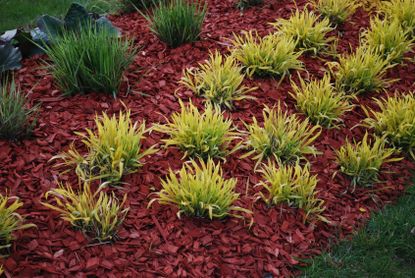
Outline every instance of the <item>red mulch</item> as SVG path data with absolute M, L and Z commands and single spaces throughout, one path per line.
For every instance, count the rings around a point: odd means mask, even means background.
M 333 151 L 343 144 L 346 137 L 360 139 L 365 131 L 360 127 L 351 129 L 365 117 L 361 109 L 357 107 L 345 116 L 346 127 L 340 129 L 324 130 L 315 146 L 324 154 L 310 158 L 313 172 L 319 176 L 319 196 L 326 201 L 325 217 L 333 221 L 331 225 L 321 223 L 303 224 L 301 215 L 297 210 L 283 205 L 267 209 L 261 202 L 253 203 L 254 195 L 259 189 L 253 187 L 261 177 L 253 171 L 254 162 L 249 159 L 239 159 L 240 152 L 230 156 L 223 166 L 226 176 L 238 177 L 237 191 L 242 194 L 238 204 L 254 211 L 254 224 L 250 230 L 247 222 L 232 218 L 221 221 L 209 221 L 189 218 L 177 219 L 174 207 L 154 205 L 147 210 L 150 193 L 160 189 L 159 178 L 165 175 L 168 168 L 179 169 L 182 165 L 181 154 L 173 148 L 163 150 L 147 159 L 147 163 L 140 171 L 125 178 L 130 212 L 119 233 L 120 239 L 113 244 L 92 245 L 82 233 L 75 231 L 55 213 L 40 204 L 44 192 L 55 186 L 58 173 L 49 159 L 67 148 L 77 138 L 73 131 L 81 131 L 86 127 L 93 127 L 94 114 L 103 112 L 114 113 L 120 110 L 123 102 L 131 109 L 134 120 L 145 120 L 149 124 L 164 121 L 163 117 L 179 109 L 178 99 L 192 98 L 194 103 L 201 104 L 201 100 L 194 97 L 192 93 L 178 86 L 178 81 L 184 68 L 195 65 L 208 57 L 209 50 L 219 49 L 223 53 L 227 52 L 226 39 L 243 30 L 256 29 L 263 35 L 273 30 L 268 23 L 279 17 L 288 17 L 295 5 L 290 1 L 267 1 L 263 6 L 250 9 L 242 13 L 233 6 L 234 0 L 211 0 L 200 41 L 173 49 L 168 48 L 149 32 L 145 19 L 137 14 L 115 16 L 111 19 L 129 36 L 133 37 L 141 49 L 135 61 L 126 74 L 125 83 L 117 99 L 99 94 L 78 95 L 64 98 L 56 88 L 50 75 L 41 67 L 40 57 L 24 61 L 23 68 L 17 73 L 17 78 L 33 104 L 41 102 L 39 121 L 32 138 L 17 142 L 0 141 L 0 182 L 2 192 L 8 191 L 22 199 L 25 207 L 19 211 L 39 228 L 18 232 L 10 256 L 2 261 L 6 269 L 6 275 L 16 277 L 59 277 L 63 276 L 132 277 L 261 277 L 268 274 L 278 277 L 295 275 L 298 259 L 317 255 L 331 242 L 348 235 L 368 218 L 370 213 L 395 200 L 404 190 L 415 164 L 407 160 L 385 166 L 380 177 L 384 181 L 371 190 L 358 188 L 354 193 L 346 193 L 348 181 L 342 174 L 333 175 L 337 170 Z M 263 104 L 272 105 L 279 100 L 283 101 L 291 112 L 295 112 L 293 102 L 288 93 L 290 87 L 288 79 L 278 86 L 278 80 L 265 78 L 245 81 L 248 85 L 259 87 L 254 94 L 258 99 L 238 102 L 236 111 L 229 114 L 238 126 L 255 116 L 260 118 Z M 360 9 L 349 21 L 339 28 L 339 52 L 349 51 L 357 46 L 359 30 L 368 25 L 368 15 Z M 390 78 L 401 78 L 384 95 L 397 91 L 415 90 L 415 63 L 406 62 L 390 71 Z M 325 62 L 319 58 L 303 57 L 309 75 L 322 77 Z M 149 146 L 160 141 L 161 135 L 153 132 L 144 145 Z M 361 104 L 373 106 L 371 94 L 359 97 Z M 296 1 L 300 8 L 306 1 Z M 72 181 L 74 177 L 63 177 Z

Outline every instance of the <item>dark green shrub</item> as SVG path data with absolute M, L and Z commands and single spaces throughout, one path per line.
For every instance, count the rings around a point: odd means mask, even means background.
M 237 4 L 237 7 L 242 10 L 253 6 L 259 5 L 263 3 L 263 0 L 239 0 Z

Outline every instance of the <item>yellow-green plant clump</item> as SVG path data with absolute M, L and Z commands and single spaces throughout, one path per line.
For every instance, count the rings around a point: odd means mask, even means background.
M 257 88 L 249 88 L 243 85 L 242 84 L 245 76 L 242 72 L 242 67 L 238 65 L 236 61 L 231 57 L 223 57 L 217 50 L 214 54 L 210 54 L 209 60 L 204 63 L 200 64 L 198 69 L 186 69 L 180 82 L 190 89 L 196 94 L 204 97 L 213 104 L 226 107 L 232 110 L 234 101 L 238 101 L 243 99 L 252 98 L 249 93 Z
M 389 1 L 383 1 L 381 5 L 380 4 L 380 9 L 385 16 L 389 21 L 397 20 L 402 26 L 406 30 L 414 34 L 415 30 L 415 0 L 391 0 Z
M 258 75 L 258 76 L 271 75 L 279 76 L 283 79 L 285 76 L 289 75 L 291 70 L 299 70 L 303 69 L 303 65 L 299 58 L 301 56 L 301 52 L 295 52 L 296 42 L 292 39 L 282 36 L 274 35 L 268 35 L 262 38 L 255 32 L 247 32 L 242 35 L 234 35 L 234 40 L 231 42 L 233 46 L 231 54 L 234 58 L 242 64 L 249 76 Z
M 123 175 L 135 172 L 142 164 L 141 159 L 146 156 L 155 152 L 155 148 L 150 148 L 144 151 L 142 150 L 141 141 L 145 138 L 144 135 L 147 131 L 144 121 L 140 126 L 137 122 L 133 123 L 130 118 L 130 111 L 125 113 L 120 111 L 118 120 L 114 114 L 111 118 L 104 112 L 101 118 L 97 116 L 95 120 L 96 128 L 95 134 L 91 129 L 86 129 L 86 134 L 80 133 L 75 133 L 80 136 L 87 150 L 86 155 L 81 155 L 76 148 L 72 145 L 68 152 L 55 156 L 54 159 L 61 159 L 64 161 L 59 165 L 75 166 L 76 172 L 79 177 L 84 180 L 102 179 L 114 182 L 119 182 Z
M 313 5 L 318 12 L 324 17 L 328 19 L 331 23 L 336 25 L 341 24 L 353 14 L 359 6 L 356 2 L 352 0 L 348 1 L 340 0 L 314 0 Z
M 250 210 L 234 205 L 235 201 L 239 199 L 239 194 L 235 192 L 235 187 L 237 183 L 237 178 L 224 179 L 220 163 L 216 164 L 212 159 L 208 159 L 207 162 L 199 159 L 199 163 L 193 160 L 184 165 L 178 174 L 179 178 L 174 171 L 170 170 L 166 179 L 161 181 L 162 190 L 156 194 L 158 196 L 150 201 L 149 206 L 156 201 L 162 204 L 170 204 L 178 207 L 178 214 L 179 219 L 182 214 L 199 217 L 206 217 L 210 219 L 219 218 L 223 218 L 227 216 L 232 216 L 242 218 L 237 212 L 241 212 L 251 214 Z
M 297 160 L 304 159 L 304 155 L 310 154 L 316 156 L 319 152 L 312 144 L 321 132 L 321 127 L 318 125 L 310 127 L 307 118 L 303 122 L 294 115 L 290 115 L 286 112 L 282 111 L 280 104 L 275 108 L 265 107 L 263 111 L 263 125 L 260 125 L 254 116 L 252 124 L 246 124 L 249 133 L 247 142 L 245 144 L 247 148 L 252 149 L 242 157 L 254 155 L 253 159 L 257 160 L 257 166 L 265 159 L 273 158 L 278 161 L 289 163 Z
M 92 192 L 90 184 L 85 182 L 79 190 L 75 191 L 70 185 L 65 185 L 59 184 L 59 187 L 51 190 L 45 194 L 45 198 L 53 197 L 55 204 L 42 203 L 47 207 L 60 213 L 62 218 L 70 223 L 75 228 L 80 230 L 86 234 L 91 236 L 100 241 L 108 241 L 116 239 L 117 234 L 117 230 L 124 220 L 130 208 L 123 208 L 126 200 L 126 194 L 121 202 L 118 200 L 114 193 L 110 194 L 102 191 L 106 184 L 102 184 L 95 192 Z
M 203 113 L 199 112 L 198 108 L 191 103 L 186 106 L 180 101 L 181 111 L 174 113 L 165 125 L 156 125 L 155 130 L 166 134 L 170 137 L 162 141 L 168 146 L 175 146 L 179 148 L 184 152 L 184 156 L 188 156 L 192 158 L 198 157 L 205 160 L 209 158 L 213 158 L 218 157 L 223 158 L 227 155 L 232 153 L 239 148 L 239 144 L 232 148 L 230 146 L 232 141 L 240 139 L 239 132 L 233 127 L 231 119 L 226 119 L 220 110 L 212 105 L 208 104 Z
M 341 118 L 344 113 L 351 110 L 353 106 L 350 103 L 347 96 L 342 92 L 338 92 L 330 80 L 330 75 L 326 74 L 321 80 L 313 79 L 315 80 L 307 81 L 300 77 L 299 78 L 299 85 L 292 81 L 293 92 L 290 93 L 296 102 L 296 107 L 309 118 L 311 122 L 327 127 L 334 127 L 338 125 L 338 123 L 342 122 Z
M 378 175 L 383 164 L 389 162 L 399 161 L 402 158 L 394 158 L 390 157 L 394 154 L 395 149 L 385 147 L 386 141 L 384 137 L 382 138 L 377 137 L 372 140 L 368 139 L 368 134 L 366 133 L 362 141 L 353 144 L 347 141 L 336 153 L 337 155 L 337 161 L 340 167 L 340 171 L 351 178 L 351 185 L 354 189 L 356 185 L 365 186 L 369 186 L 378 181 Z

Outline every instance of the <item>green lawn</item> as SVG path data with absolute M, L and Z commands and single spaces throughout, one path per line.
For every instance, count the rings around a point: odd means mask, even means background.
M 115 10 L 116 6 L 117 0 L 0 0 L 0 32 L 22 26 L 33 24 L 38 16 L 45 14 L 60 16 L 64 15 L 66 11 L 72 2 L 77 2 L 87 6 L 90 9 L 95 9 L 95 11 L 100 11 L 105 12 L 109 10 Z
M 389 207 L 373 216 L 365 229 L 357 233 L 351 241 L 343 241 L 330 252 L 322 255 L 313 259 L 310 267 L 306 268 L 302 277 L 371 277 L 376 278 L 385 277 L 415 277 L 415 186 L 407 190 L 408 194 L 401 199 L 397 205 Z

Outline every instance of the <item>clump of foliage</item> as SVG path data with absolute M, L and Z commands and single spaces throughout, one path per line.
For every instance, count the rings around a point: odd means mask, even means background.
M 410 153 L 415 159 L 415 98 L 414 93 L 408 93 L 407 95 L 399 97 L 392 97 L 385 99 L 376 99 L 375 101 L 379 107 L 379 111 L 371 109 L 364 109 L 368 117 L 364 121 L 366 126 L 374 129 L 375 133 L 381 136 L 385 136 L 388 142 L 395 148 L 401 148 Z
M 242 69 L 232 57 L 228 57 L 224 58 L 217 50 L 214 54 L 210 54 L 209 60 L 203 64 L 199 64 L 199 69 L 189 69 L 185 70 L 181 83 L 198 95 L 202 95 L 210 102 L 215 105 L 224 106 L 230 109 L 234 108 L 232 102 L 248 98 L 253 98 L 246 95 L 257 88 L 249 88 L 242 85 L 244 78 L 244 74 L 241 73 Z
M 371 19 L 370 28 L 363 33 L 362 39 L 362 43 L 376 50 L 386 59 L 392 62 L 400 62 L 403 58 L 404 54 L 412 49 L 412 40 L 408 38 L 408 32 L 403 29 L 401 25 L 397 20 L 391 21 L 387 20 L 383 20 L 378 17 Z
M 318 12 L 324 17 L 328 19 L 331 23 L 336 25 L 341 24 L 353 14 L 359 6 L 354 0 L 350 1 L 336 0 L 314 0 L 313 5 Z
M 181 111 L 174 113 L 171 117 L 171 121 L 167 120 L 167 124 L 155 126 L 155 130 L 168 134 L 170 138 L 162 140 L 168 146 L 177 146 L 185 153 L 184 156 L 188 156 L 192 158 L 197 157 L 204 159 L 219 157 L 222 158 L 238 149 L 240 144 L 236 144 L 234 148 L 230 149 L 231 142 L 240 138 L 236 128 L 232 127 L 232 120 L 226 119 L 218 108 L 208 104 L 203 113 L 199 112 L 196 106 L 191 103 L 186 106 L 180 101 Z
M 3 84 L 0 83 L 0 139 L 17 139 L 27 135 L 31 132 L 36 123 L 36 120 L 30 120 L 33 118 L 36 107 L 29 109 L 27 106 L 27 101 L 26 96 L 22 94 L 12 78 L 10 82 L 6 79 Z
M 45 46 L 45 50 L 48 55 L 51 62 L 49 66 L 57 84 L 64 93 L 69 95 L 80 92 L 101 92 L 116 95 L 122 80 L 123 73 L 133 60 L 135 53 L 132 41 L 127 39 L 119 39 L 117 36 L 111 35 L 107 29 L 102 29 L 98 30 L 91 28 L 83 28 L 79 33 L 71 32 L 64 32 L 55 42 L 52 46 Z
M 327 47 L 329 43 L 333 41 L 333 37 L 327 37 L 328 33 L 334 29 L 330 25 L 329 19 L 325 18 L 322 19 L 313 12 L 307 10 L 301 11 L 297 10 L 289 19 L 280 19 L 276 22 L 272 24 L 282 36 L 292 39 L 296 44 L 297 48 L 305 51 L 309 51 L 316 54 L 322 49 Z
M 328 63 L 336 80 L 336 86 L 339 91 L 343 91 L 347 93 L 356 94 L 373 91 L 377 92 L 389 86 L 393 81 L 384 78 L 388 69 L 392 68 L 394 65 L 392 64 L 380 54 L 379 54 L 377 50 L 370 47 L 365 47 L 361 46 L 357 48 L 355 53 L 349 55 L 347 54 L 341 55 L 338 62 L 334 62 Z
M 263 3 L 263 0 L 239 0 L 237 4 L 237 7 L 242 10 L 246 9 L 253 6 L 259 5 Z
M 394 158 L 390 157 L 394 154 L 395 149 L 385 147 L 386 141 L 384 137 L 382 138 L 377 137 L 372 141 L 368 139 L 368 134 L 366 133 L 362 141 L 353 144 L 347 141 L 336 153 L 337 155 L 337 161 L 340 167 L 340 171 L 351 178 L 351 185 L 354 189 L 356 185 L 365 186 L 369 186 L 378 181 L 378 175 L 381 167 L 384 163 L 398 161 L 402 158 Z
M 208 159 L 207 162 L 199 159 L 199 163 L 193 160 L 183 166 L 179 173 L 179 179 L 174 171 L 170 170 L 169 174 L 165 180 L 161 180 L 162 190 L 158 193 L 156 198 L 152 199 L 148 206 L 157 201 L 161 204 L 169 204 L 176 205 L 179 210 L 177 214 L 179 218 L 183 214 L 199 217 L 208 217 L 209 219 L 218 218 L 223 218 L 227 216 L 242 218 L 242 216 L 234 213 L 235 212 L 253 213 L 250 211 L 232 204 L 239 198 L 239 194 L 235 192 L 235 187 L 237 183 L 237 178 L 224 179 L 222 169 L 220 163 L 216 164 L 212 159 Z
M 316 80 L 307 81 L 300 77 L 299 78 L 300 85 L 297 85 L 293 80 L 291 83 L 293 90 L 293 92 L 289 94 L 295 99 L 297 108 L 309 118 L 311 122 L 330 128 L 337 125 L 341 121 L 341 116 L 346 112 L 351 110 L 353 106 L 349 102 L 346 96 L 341 92 L 337 92 L 335 87 L 330 80 L 330 75 L 326 74 L 321 80 L 314 79 Z
M 23 206 L 23 203 L 16 197 L 2 196 L 4 195 L 0 194 L 0 252 L 4 250 L 9 248 L 13 239 L 13 232 L 20 230 L 35 227 L 37 227 L 33 224 L 24 224 L 24 218 L 20 214 L 16 212 L 19 208 Z
M 201 32 L 202 26 L 207 10 L 207 4 L 202 0 L 189 1 L 185 0 L 171 0 L 156 6 L 153 10 L 151 16 L 145 15 L 146 19 L 150 24 L 151 31 L 161 40 L 171 47 L 176 47 L 185 43 L 192 42 L 198 40 Z
M 318 125 L 310 127 L 307 119 L 303 121 L 299 120 L 295 115 L 290 115 L 282 110 L 279 103 L 277 108 L 270 109 L 269 107 L 265 107 L 263 111 L 263 115 L 264 121 L 262 127 L 254 117 L 251 125 L 246 124 L 249 133 L 249 137 L 245 147 L 253 149 L 242 157 L 244 157 L 256 154 L 253 159 L 257 160 L 257 166 L 263 159 L 274 158 L 278 161 L 289 163 L 297 160 L 304 159 L 304 155 L 308 154 L 317 155 L 318 153 L 317 149 L 311 145 L 316 138 L 320 135 L 322 129 Z
M 389 21 L 393 21 L 395 20 L 401 24 L 404 29 L 414 34 L 415 30 L 415 0 L 391 0 L 389 1 L 383 1 L 381 5 L 380 4 L 380 9 Z
M 232 56 L 243 65 L 249 76 L 257 75 L 261 76 L 268 75 L 272 75 L 281 76 L 283 78 L 290 73 L 290 70 L 299 70 L 303 68 L 303 64 L 299 59 L 301 53 L 295 51 L 296 45 L 294 40 L 283 36 L 273 35 L 268 35 L 262 38 L 255 32 L 249 31 L 251 32 L 246 32 L 242 35 L 234 35 L 234 38 L 231 42 L 233 46 L 232 52 Z
M 287 203 L 290 205 L 304 210 L 305 214 L 305 221 L 311 215 L 315 216 L 324 221 L 327 221 L 321 214 L 325 209 L 323 205 L 324 201 L 317 198 L 317 191 L 315 190 L 318 182 L 317 175 L 310 175 L 309 165 L 302 167 L 298 162 L 294 165 L 285 165 L 278 163 L 278 169 L 274 163 L 270 162 L 258 171 L 262 173 L 264 181 L 259 182 L 267 192 L 267 194 L 260 192 L 260 197 L 269 205 L 275 205 L 281 203 Z
M 80 189 L 76 191 L 69 185 L 65 186 L 61 184 L 56 188 L 49 191 L 45 194 L 45 198 L 53 197 L 56 204 L 42 203 L 47 207 L 60 213 L 62 218 L 70 223 L 75 228 L 80 230 L 86 234 L 91 236 L 100 241 L 107 241 L 116 239 L 117 228 L 122 224 L 130 208 L 123 208 L 126 200 L 126 194 L 121 202 L 116 197 L 114 193 L 110 194 L 102 191 L 106 184 L 102 184 L 95 192 L 92 192 L 91 187 L 89 183 L 84 183 Z
M 140 125 L 131 121 L 130 116 L 130 110 L 126 113 L 120 112 L 118 119 L 114 115 L 110 118 L 107 114 L 103 113 L 102 118 L 96 117 L 95 122 L 97 130 L 95 134 L 91 129 L 86 129 L 86 134 L 80 133 L 75 133 L 80 137 L 87 150 L 87 155 L 81 155 L 76 148 L 72 145 L 69 151 L 60 155 L 55 156 L 54 159 L 62 159 L 63 163 L 59 165 L 71 166 L 75 166 L 77 175 L 84 180 L 104 179 L 113 182 L 119 182 L 123 175 L 136 172 L 138 168 L 142 166 L 140 159 L 157 151 L 153 147 L 146 150 L 142 151 L 141 141 L 145 138 L 144 134 L 148 131 L 145 126 L 144 122 Z

